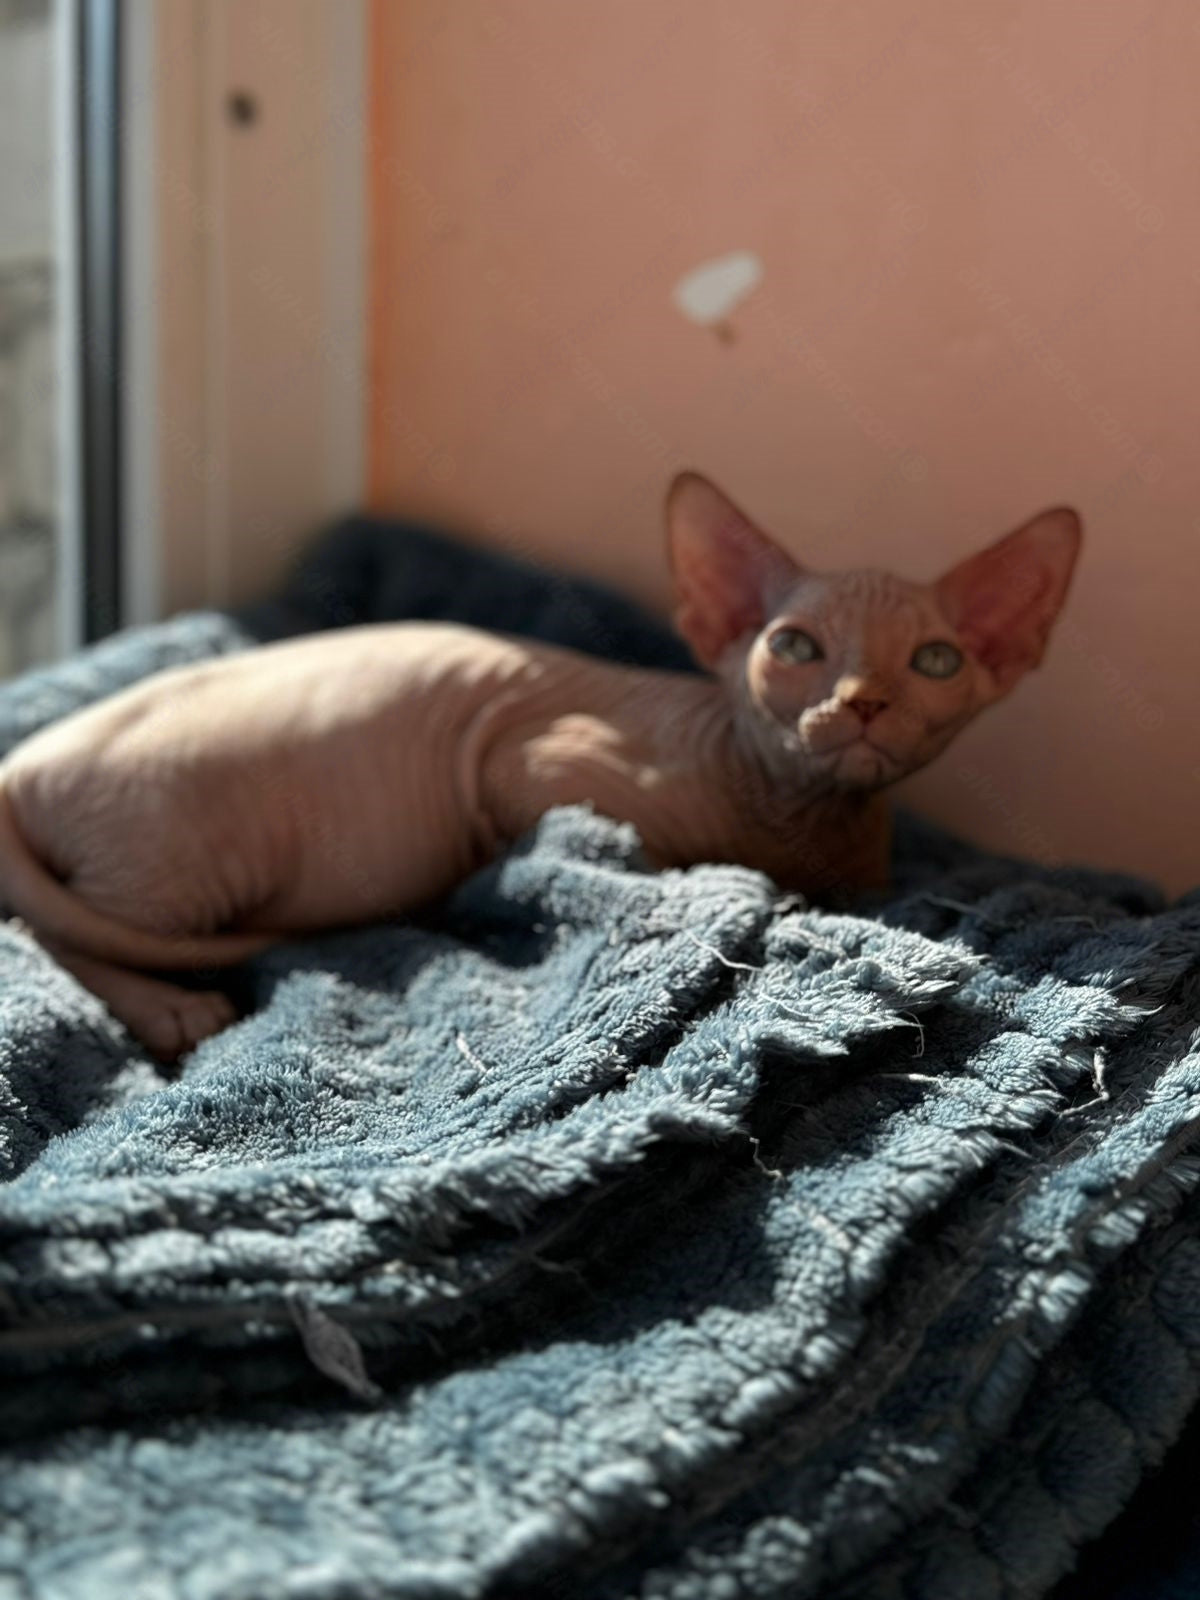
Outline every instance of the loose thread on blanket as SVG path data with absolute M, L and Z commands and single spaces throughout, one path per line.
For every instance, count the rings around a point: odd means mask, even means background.
M 1106 1102 L 1097 1097 L 1093 1097 L 1087 1101 L 1075 1106 L 1066 1108 L 1057 1113 L 1058 1120 L 1066 1120 L 1083 1114 Z
M 1092 1074 L 1098 1100 L 1106 1102 L 1111 1101 L 1111 1095 L 1107 1085 L 1107 1058 L 1103 1049 L 1098 1047 L 1093 1051 Z
M 763 970 L 762 966 L 734 960 L 727 957 L 713 945 L 701 939 L 691 930 L 683 929 L 682 933 L 698 947 L 713 956 L 726 967 L 732 969 L 750 971 L 759 971 Z
M 784 1180 L 784 1174 L 781 1170 L 768 1167 L 761 1157 L 760 1152 L 760 1141 L 757 1137 L 747 1134 L 746 1136 L 751 1147 L 753 1164 L 761 1172 L 772 1179 L 780 1181 Z
M 1033 1152 L 1010 1141 L 992 1135 L 995 1145 L 999 1149 L 1024 1161 L 1032 1160 Z
M 482 1073 L 486 1074 L 491 1070 L 488 1064 L 481 1059 L 471 1048 L 461 1031 L 455 1038 L 456 1046 L 465 1059 L 475 1068 Z
M 914 1053 L 914 1058 L 921 1058 L 925 1052 L 925 1026 L 913 1013 L 905 1011 L 897 1013 L 898 1017 L 917 1029 L 919 1037 L 918 1047 Z
M 572 1263 L 563 1261 L 553 1261 L 531 1250 L 526 1258 L 531 1265 L 542 1271 L 554 1275 L 571 1277 L 594 1300 L 598 1302 L 600 1298 L 585 1274 L 580 1268 Z
M 965 1092 L 952 1082 L 947 1082 L 935 1076 L 914 1072 L 879 1072 L 871 1076 L 884 1079 L 929 1085 L 945 1092 L 960 1094 Z
M 1105 1051 L 1099 1047 L 1093 1050 L 1091 1076 L 1096 1093 L 1092 1098 L 1078 1105 L 1065 1109 L 1058 1114 L 1060 1121 L 1083 1114 L 1095 1107 L 1112 1104 L 1112 1095 L 1107 1082 L 1108 1061 Z
M 800 893 L 790 892 L 778 897 L 774 902 L 774 907 L 777 912 L 784 913 L 797 910 L 801 911 L 808 910 L 810 906 L 808 899 Z
M 918 898 L 928 903 L 956 911 L 963 915 L 971 916 L 988 925 L 1008 931 L 1019 931 L 1021 924 L 989 916 L 977 906 L 923 891 Z M 1049 915 L 1038 919 L 1050 923 L 1080 923 L 1095 932 L 1101 932 L 1104 925 L 1093 916 L 1082 913 Z
M 287 1305 L 309 1359 L 318 1370 L 340 1384 L 357 1398 L 370 1403 L 383 1399 L 383 1390 L 368 1376 L 360 1344 L 349 1331 L 304 1294 L 294 1292 L 287 1296 Z

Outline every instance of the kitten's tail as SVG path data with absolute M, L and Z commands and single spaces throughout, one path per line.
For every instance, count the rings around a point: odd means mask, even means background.
M 192 935 L 161 934 L 131 926 L 89 906 L 49 872 L 32 851 L 22 833 L 2 778 L 0 778 L 0 907 L 26 921 L 33 931 L 83 954 L 129 966 L 181 971 L 234 965 L 264 950 L 278 940 L 272 933 Z

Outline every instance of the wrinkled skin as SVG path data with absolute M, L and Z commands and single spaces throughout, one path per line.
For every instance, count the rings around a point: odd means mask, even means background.
M 235 964 L 277 939 L 407 912 L 444 893 L 558 804 L 582 802 L 638 828 L 653 866 L 725 859 L 764 870 L 786 888 L 834 900 L 886 882 L 889 825 L 882 789 L 932 760 L 967 722 L 1037 665 L 1066 592 L 1079 544 L 1078 518 L 1051 510 L 926 587 L 879 572 L 808 573 L 704 479 L 686 473 L 673 484 L 666 516 L 681 630 L 711 678 L 622 667 L 563 650 L 451 625 L 388 624 L 299 639 L 160 674 L 33 735 L 0 766 L 0 902 L 157 1054 L 168 1060 L 235 1019 L 219 989 L 196 991 L 151 974 Z

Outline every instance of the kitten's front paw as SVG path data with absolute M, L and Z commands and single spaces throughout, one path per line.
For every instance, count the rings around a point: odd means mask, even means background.
M 131 1029 L 161 1061 L 172 1062 L 238 1019 L 238 1013 L 229 998 L 219 991 L 191 991 L 163 983 L 153 1005 L 148 1005 L 136 1015 L 123 1018 Z

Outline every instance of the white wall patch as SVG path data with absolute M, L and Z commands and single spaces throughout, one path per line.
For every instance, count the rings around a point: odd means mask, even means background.
M 734 310 L 762 281 L 764 271 L 760 256 L 748 251 L 737 251 L 701 264 L 684 275 L 676 284 L 672 292 L 672 301 L 683 315 L 698 325 L 720 329 Z

